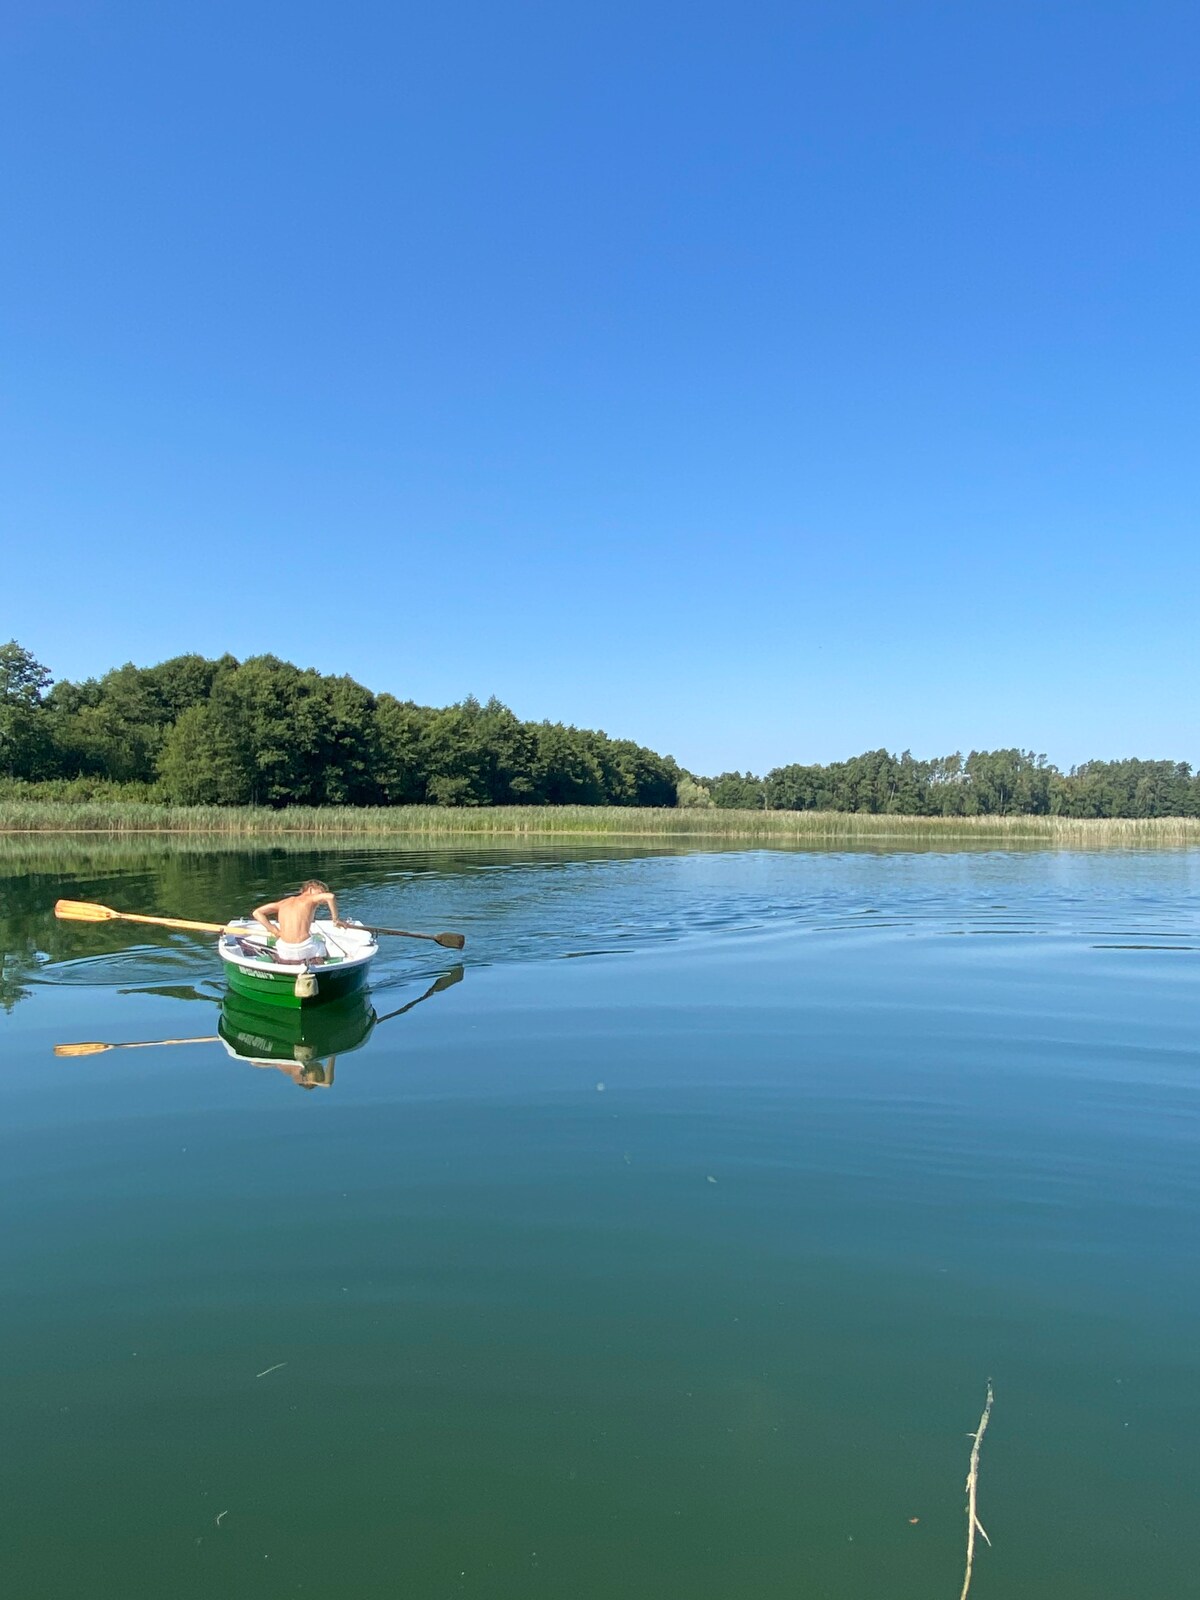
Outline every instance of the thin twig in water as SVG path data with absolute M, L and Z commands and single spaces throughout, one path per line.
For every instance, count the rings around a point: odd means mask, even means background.
M 263 1371 L 256 1374 L 256 1378 L 261 1378 L 269 1374 L 286 1366 L 288 1362 L 281 1362 L 269 1367 Z
M 960 1600 L 966 1600 L 971 1583 L 975 1546 L 975 1535 L 977 1530 L 990 1547 L 991 1542 L 977 1515 L 977 1490 L 979 1463 L 982 1440 L 988 1424 L 993 1402 L 992 1384 L 989 1379 L 985 1405 L 977 1431 L 972 1435 L 973 1441 L 968 1474 L 966 1482 L 968 1527 L 965 1574 Z
M 226 1510 L 218 1514 L 215 1520 L 216 1526 L 219 1527 L 222 1519 L 229 1514 L 227 1510 Z

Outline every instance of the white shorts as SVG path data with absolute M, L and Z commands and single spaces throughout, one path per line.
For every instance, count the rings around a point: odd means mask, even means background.
M 315 938 L 311 937 L 300 943 L 290 943 L 279 938 L 271 948 L 278 959 L 289 963 L 298 962 L 323 956 L 324 950 Z

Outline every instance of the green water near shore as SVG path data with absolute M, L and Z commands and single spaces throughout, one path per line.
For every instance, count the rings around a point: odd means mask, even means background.
M 0 1574 L 24 1598 L 511 1596 L 957 1597 L 963 1573 L 963 1477 L 988 1378 L 997 1392 L 980 1478 L 980 1512 L 994 1545 L 977 1556 L 976 1600 L 1101 1600 L 1191 1592 L 1196 1564 L 1200 1190 L 1200 860 L 1188 852 L 872 854 L 352 850 L 157 855 L 0 866 L 4 1015 L 0 1015 L 1 1409 Z M 433 947 L 391 945 L 380 958 L 368 1026 L 317 1041 L 306 1063 L 230 1038 L 215 952 L 181 935 L 53 923 L 56 895 L 220 918 L 310 872 L 334 881 L 363 920 L 467 932 L 462 964 Z M 56 1057 L 55 1044 L 191 1038 L 213 1041 Z

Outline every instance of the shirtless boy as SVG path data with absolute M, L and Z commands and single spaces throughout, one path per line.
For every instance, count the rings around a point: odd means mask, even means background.
M 278 936 L 274 950 L 281 959 L 299 962 L 325 953 L 312 935 L 312 927 L 318 907 L 326 905 L 335 926 L 343 926 L 338 917 L 335 894 L 321 880 L 307 880 L 295 895 L 262 905 L 253 912 L 253 917 L 268 933 Z

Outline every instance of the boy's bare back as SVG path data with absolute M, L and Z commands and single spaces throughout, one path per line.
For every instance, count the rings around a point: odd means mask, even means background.
M 321 880 L 308 880 L 296 894 L 261 906 L 253 912 L 254 920 L 288 944 L 301 945 L 309 938 L 317 910 L 325 904 L 335 925 L 339 922 L 335 895 Z

